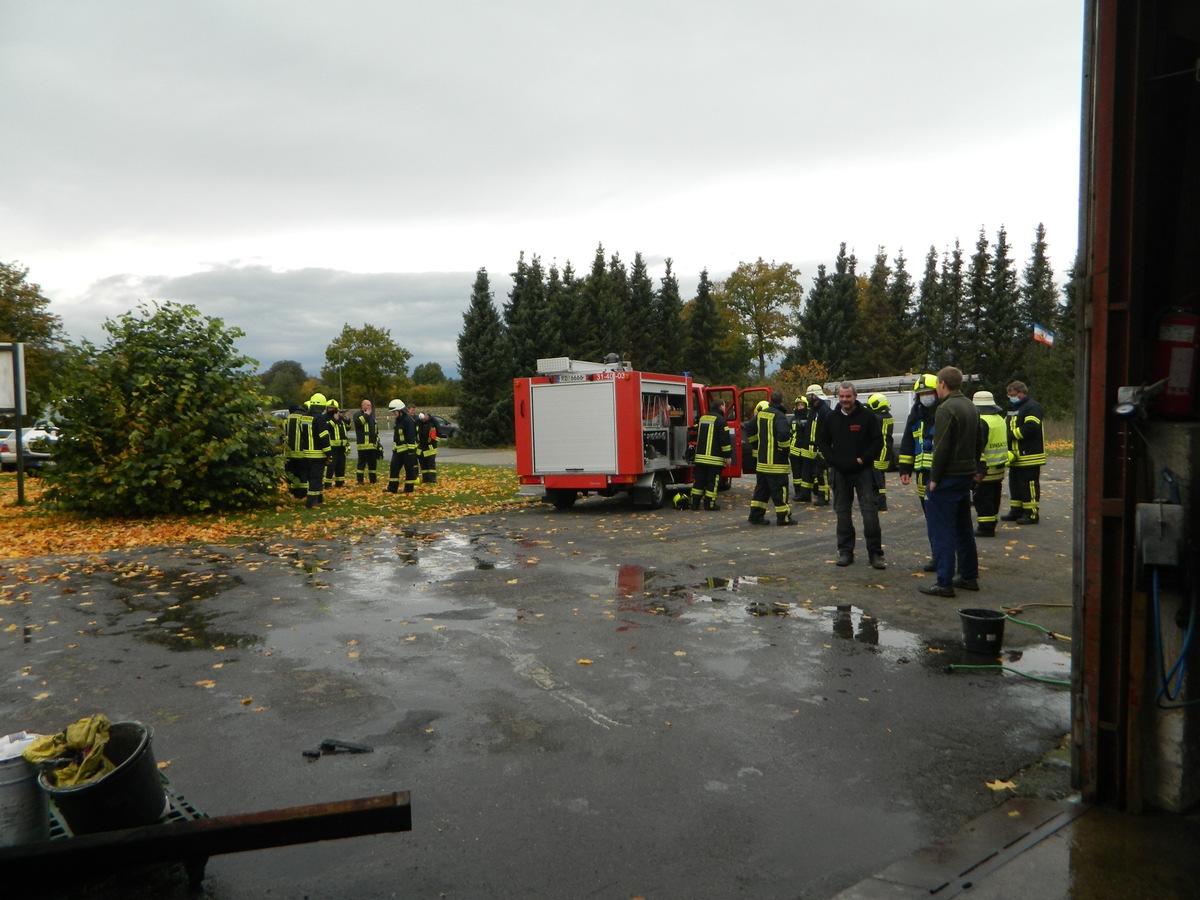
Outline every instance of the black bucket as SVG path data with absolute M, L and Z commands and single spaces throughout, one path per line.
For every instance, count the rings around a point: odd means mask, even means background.
M 139 722 L 119 722 L 111 724 L 104 754 L 117 768 L 96 780 L 75 786 L 57 787 L 50 784 L 48 772 L 39 775 L 39 784 L 56 806 L 61 817 L 75 835 L 154 824 L 170 811 L 163 784 L 151 748 L 152 728 Z
M 1006 615 L 1003 611 L 989 609 L 959 609 L 961 622 L 963 648 L 970 653 L 995 654 L 1001 650 Z

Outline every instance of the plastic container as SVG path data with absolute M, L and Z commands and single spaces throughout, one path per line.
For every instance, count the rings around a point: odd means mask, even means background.
M 22 754 L 40 735 L 20 732 L 0 737 L 0 847 L 9 847 L 46 839 L 49 835 L 50 825 L 49 807 L 46 796 L 38 789 L 36 767 L 24 759 Z
M 961 622 L 963 648 L 969 652 L 987 654 L 997 654 L 1002 646 L 1006 615 L 1003 611 L 988 609 L 959 609 Z
M 75 835 L 154 824 L 169 812 L 169 804 L 151 747 L 152 733 L 150 726 L 136 722 L 119 722 L 111 724 L 104 754 L 117 768 L 102 777 L 80 785 L 65 787 L 54 787 L 47 772 L 39 776 L 39 785 L 54 803 L 62 819 Z

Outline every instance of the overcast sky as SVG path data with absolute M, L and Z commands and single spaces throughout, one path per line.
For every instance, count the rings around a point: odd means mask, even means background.
M 157 0 L 3 0 L 0 4 L 0 174 L 0 260 L 27 266 L 72 338 L 105 339 L 99 324 L 148 300 L 184 301 L 247 332 L 237 347 L 263 365 L 294 358 L 315 375 L 327 344 L 345 324 L 385 326 L 417 363 L 436 361 L 451 375 L 457 368 L 456 342 L 477 269 L 487 267 L 499 305 L 520 252 L 586 272 L 599 242 L 629 263 L 639 250 L 658 279 L 669 256 L 688 299 L 703 268 L 715 279 L 758 257 L 799 266 L 806 286 L 844 240 L 868 269 L 879 244 L 893 257 L 902 247 L 916 279 L 929 246 L 973 245 L 981 225 L 992 238 L 1004 224 L 1020 269 L 1039 222 L 1044 222 L 1060 284 L 1077 246 L 1082 0 L 609 0 L 440 0 L 209 0 L 188 3 Z

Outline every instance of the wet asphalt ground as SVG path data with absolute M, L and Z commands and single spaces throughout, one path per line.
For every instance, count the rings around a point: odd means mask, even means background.
M 948 601 L 919 594 L 928 544 L 916 496 L 889 475 L 890 510 L 882 515 L 888 570 L 834 566 L 833 510 L 798 507 L 796 528 L 747 526 L 751 478 L 735 482 L 716 513 L 633 510 L 625 499 L 590 498 L 563 512 L 541 504 L 331 542 L 137 550 L 86 558 L 46 557 L 6 569 L 25 578 L 0 612 L 0 731 L 56 731 L 93 711 L 154 726 L 154 752 L 176 789 L 213 816 L 411 790 L 413 831 L 217 857 L 209 861 L 201 895 L 215 898 L 300 897 L 826 898 L 938 840 L 1011 796 L 1061 798 L 1071 791 L 1064 739 L 1070 729 L 1069 689 L 998 669 L 945 671 L 950 664 L 997 664 L 1051 680 L 1069 680 L 1069 644 L 1007 622 L 1000 658 L 967 654 L 961 647 L 960 607 L 1025 606 L 1017 617 L 1063 635 L 1070 634 L 1071 460 L 1054 458 L 1043 472 L 1043 521 L 981 542 L 982 591 Z M 181 873 L 157 872 L 107 881 L 95 896 L 184 896 Z M 303 756 L 328 737 L 370 745 L 372 753 Z

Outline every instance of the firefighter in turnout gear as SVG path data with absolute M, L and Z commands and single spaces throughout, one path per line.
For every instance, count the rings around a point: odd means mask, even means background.
M 300 418 L 305 412 L 305 406 L 300 404 L 290 406 L 284 430 L 283 441 L 284 447 L 285 473 L 288 491 L 297 499 L 304 499 L 307 494 L 307 464 L 298 449 L 294 450 L 292 446 L 291 437 L 293 430 L 292 417 Z
M 356 479 L 358 484 L 364 484 L 364 474 L 368 475 L 370 484 L 376 483 L 378 464 L 382 451 L 371 399 L 362 399 L 359 411 L 353 416 L 355 435 L 357 461 L 356 466 Z
M 806 493 L 801 485 L 804 467 L 804 457 L 802 451 L 807 447 L 808 437 L 808 406 L 806 397 L 797 397 L 794 402 L 794 408 L 792 418 L 792 447 L 789 454 L 794 489 L 793 493 L 799 502 L 809 502 L 811 498 L 811 487 Z
M 417 416 L 417 453 L 422 482 L 431 484 L 437 482 L 436 457 L 439 440 L 437 430 L 431 416 L 421 411 Z
M 817 436 L 820 423 L 831 410 L 825 396 L 823 388 L 817 384 L 810 384 L 806 390 L 809 413 L 805 446 L 800 452 L 804 463 L 798 490 L 801 502 L 808 502 L 810 497 L 814 506 L 829 506 L 831 492 L 827 463 L 818 447 Z
M 1040 485 L 1040 471 L 1046 460 L 1042 422 L 1044 414 L 1039 404 L 1028 396 L 1027 386 L 1023 382 L 1014 381 L 1007 388 L 1010 406 L 1007 412 L 1009 463 L 1010 511 L 1000 518 L 1004 521 L 1015 521 L 1019 526 L 1039 523 Z
M 387 492 L 396 493 L 399 489 L 401 468 L 404 472 L 404 493 L 413 492 L 418 481 L 419 469 L 417 458 L 417 433 L 415 424 L 403 402 L 394 398 L 387 407 L 392 411 L 395 425 L 393 450 L 390 465 L 389 479 L 386 488 Z
M 746 448 L 749 452 L 747 456 L 748 465 L 742 466 L 747 474 L 757 472 L 758 443 L 759 437 L 757 419 L 758 414 L 770 406 L 769 400 L 758 401 L 755 407 L 753 416 L 741 424 L 745 437 Z
M 973 502 L 978 523 L 974 533 L 978 537 L 994 537 L 996 531 L 1008 451 L 1008 428 L 1001 411 L 996 405 L 991 391 L 976 391 L 972 399 L 980 414 L 980 430 L 984 449 L 978 467 L 977 481 L 973 489 Z
M 753 524 L 768 524 L 765 518 L 768 500 L 773 504 L 779 526 L 793 525 L 788 497 L 790 467 L 789 456 L 791 445 L 791 424 L 783 404 L 783 394 L 778 390 L 772 390 L 769 406 L 757 414 L 756 421 L 756 447 L 757 483 L 750 505 L 749 522 Z
M 712 402 L 708 413 L 699 418 L 694 459 L 694 480 L 690 500 L 692 510 L 698 510 L 702 503 L 705 510 L 716 511 L 720 509 L 717 503 L 717 494 L 721 470 L 733 452 L 728 425 L 725 415 L 726 404 L 724 400 L 717 399 Z
M 314 393 L 304 408 L 289 415 L 286 425 L 288 453 L 293 458 L 301 460 L 296 472 L 302 473 L 306 506 L 313 509 L 323 502 L 323 482 L 326 456 L 329 446 L 328 424 L 325 412 L 327 401 L 323 394 Z M 293 494 L 298 496 L 298 489 L 294 489 Z
M 328 490 L 334 487 L 343 487 L 345 482 L 346 458 L 348 444 L 347 421 L 342 417 L 339 401 L 332 399 L 327 402 L 329 437 L 329 451 L 324 478 L 324 488 Z
M 873 461 L 874 479 L 877 495 L 877 509 L 884 512 L 888 509 L 886 493 L 886 473 L 891 467 L 893 448 L 893 437 L 894 421 L 887 397 L 881 393 L 873 393 L 868 397 L 866 406 L 874 412 L 880 423 L 883 443 L 879 456 Z
M 937 400 L 936 387 L 936 376 L 929 374 L 921 374 L 914 384 L 915 399 L 906 422 L 899 449 L 898 462 L 901 483 L 905 485 L 915 482 L 922 509 L 924 510 L 926 483 L 932 460 L 934 417 Z

